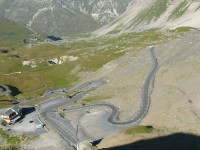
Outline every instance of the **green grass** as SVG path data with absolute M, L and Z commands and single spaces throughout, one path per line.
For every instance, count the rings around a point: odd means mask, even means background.
M 69 50 L 68 48 L 64 46 L 60 46 L 49 44 L 40 44 L 42 45 L 38 45 L 29 49 L 25 47 L 22 47 L 16 50 L 9 54 L 12 54 L 19 55 L 21 59 L 28 59 L 26 60 L 34 59 L 41 60 L 50 58 L 54 58 L 61 55 L 62 54 L 63 54 Z
M 5 108 L 12 107 L 14 105 L 10 102 L 1 102 L 0 104 L 0 108 Z
M 16 87 L 23 93 L 15 98 L 21 101 L 25 100 L 43 95 L 43 93 L 51 88 L 57 89 L 62 88 L 70 88 L 74 86 L 79 80 L 79 73 L 82 72 L 95 71 L 102 67 L 107 63 L 124 55 L 125 53 L 130 52 L 137 51 L 150 45 L 155 45 L 169 40 L 174 37 L 179 33 L 172 31 L 171 32 L 165 31 L 161 31 L 158 29 L 150 30 L 139 33 L 126 33 L 116 37 L 112 38 L 108 36 L 100 37 L 95 39 L 89 40 L 84 40 L 68 44 L 64 44 L 60 46 L 56 45 L 48 44 L 42 44 L 31 48 L 23 47 L 17 48 L 16 50 L 12 51 L 7 54 L 0 55 L 0 65 L 5 67 L 0 67 L 0 83 L 2 83 Z M 51 66 L 47 65 L 47 60 L 54 58 L 59 58 L 62 56 L 75 56 L 79 58 L 78 60 L 70 62 L 68 61 L 60 65 L 53 65 Z M 29 60 L 34 59 L 37 64 L 37 67 L 33 69 L 22 65 L 23 60 Z M 14 72 L 22 72 L 21 74 L 17 74 L 5 75 Z M 79 65 L 79 69 L 74 73 L 71 72 Z M 16 55 L 21 58 L 10 57 L 10 55 Z
M 189 27 L 185 26 L 186 27 L 179 27 L 171 31 L 173 32 L 182 33 L 187 32 L 191 30 L 197 30 L 197 29 L 193 27 Z
M 80 66 L 81 64 L 82 71 L 95 71 L 100 68 L 104 66 L 103 65 L 123 55 L 125 53 L 114 53 L 115 50 L 110 50 L 112 51 L 103 52 L 100 54 L 95 55 L 91 56 L 90 56 L 87 58 L 83 58 L 79 60 Z
M 152 4 L 154 5 L 142 11 L 137 15 L 135 21 L 134 19 L 134 23 L 130 26 L 133 26 L 135 24 L 137 25 L 144 21 L 149 23 L 149 22 L 153 20 L 156 21 L 167 9 L 169 2 L 168 0 L 156 0 L 154 4 Z
M 136 126 L 126 129 L 125 133 L 131 135 L 142 134 L 151 133 L 155 130 L 151 127 L 145 126 Z
M 5 132 L 1 129 L 0 130 L 0 136 L 3 138 L 7 141 L 7 145 L 4 147 L 0 147 L 0 149 L 8 149 L 19 150 L 20 149 L 20 145 L 21 143 L 22 137 L 16 136 L 11 136 Z
M 0 88 L 0 93 L 4 91 L 3 88 Z
M 117 46 L 119 47 L 118 50 L 122 49 L 120 48 L 122 47 L 127 48 L 140 49 L 145 47 L 151 45 L 159 44 L 160 43 L 168 40 L 169 38 L 174 36 L 173 33 L 168 34 L 168 30 L 167 32 L 160 31 L 159 29 L 151 29 L 153 30 L 148 30 L 143 32 L 129 33 L 122 34 L 122 35 L 116 38 L 111 39 L 107 40 L 106 40 L 104 44 L 111 44 L 114 46 L 112 47 Z
M 23 92 L 27 92 L 32 91 L 39 88 L 43 85 L 43 79 L 40 75 L 40 74 L 33 72 L 27 72 L 29 73 L 20 74 L 16 74 L 8 76 L 6 76 L 2 75 L 0 78 L 0 83 L 5 83 L 3 84 L 11 85 L 18 88 L 19 90 Z
M 106 34 L 116 34 L 120 32 L 122 30 L 114 30 L 112 31 L 111 31 L 108 33 Z
M 0 108 L 10 107 L 13 106 L 12 100 L 15 100 L 15 97 L 10 94 L 5 96 L 0 96 L 0 102 L 1 100 L 0 104 Z M 7 101 L 4 101 L 5 100 Z M 5 102 L 2 102 L 3 101 Z
M 25 143 L 35 139 L 36 138 L 38 137 L 33 137 L 19 136 L 20 135 L 16 136 L 12 136 L 8 134 L 4 131 L 1 128 L 0 130 L 0 137 L 2 137 L 5 141 L 6 139 L 6 143 L 7 144 L 3 145 L 4 144 L 0 145 L 0 150 L 20 150 L 21 148 L 21 143 Z
M 99 44 L 98 43 L 94 41 L 87 41 L 89 42 L 83 41 L 78 41 L 80 42 L 75 42 L 68 45 L 69 49 L 82 49 L 86 48 L 95 47 Z
M 0 82 L 6 84 L 14 86 L 18 88 L 22 93 L 19 97 L 20 100 L 27 99 L 43 95 L 43 92 L 47 91 L 50 87 L 52 87 L 56 89 L 61 88 L 69 88 L 75 85 L 73 84 L 76 83 L 78 79 L 78 77 L 72 74 L 70 74 L 70 71 L 75 67 L 73 63 L 67 63 L 69 64 L 57 65 L 39 70 L 27 72 L 20 74 L 14 74 L 9 76 L 3 75 L 1 75 Z
M 111 96 L 102 96 L 100 97 L 87 97 L 82 100 L 81 101 L 82 104 L 91 104 L 98 101 L 112 98 Z
M 79 34 L 74 34 L 66 36 L 64 36 L 62 37 L 69 38 L 73 38 L 71 39 L 80 38 L 87 38 L 91 36 L 90 33 L 77 33 Z
M 177 8 L 173 11 L 169 17 L 169 19 L 175 19 L 181 17 L 183 15 L 190 5 L 188 1 L 189 0 L 185 0 L 179 4 Z
M 0 70 L 0 74 L 5 74 L 13 72 L 16 72 L 21 71 L 26 69 L 23 67 L 21 62 L 20 59 L 16 58 L 9 57 L 5 55 L 1 56 L 0 54 L 0 60 L 1 58 L 0 65 L 5 67 L 1 67 Z
M 22 42 L 22 40 L 26 38 L 27 36 L 31 34 L 31 33 L 26 27 L 25 29 L 25 25 L 21 25 L 8 20 L 4 18 L 0 17 L 0 45 L 0 49 L 3 48 L 15 48 L 20 46 Z
M 85 104 L 89 104 L 101 99 L 94 97 L 88 97 L 90 98 L 86 98 L 82 100 L 82 103 Z

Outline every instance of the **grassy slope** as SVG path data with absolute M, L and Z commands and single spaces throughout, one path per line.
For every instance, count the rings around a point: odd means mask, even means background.
M 4 145 L 2 145 L 1 144 L 0 149 L 6 149 L 4 150 L 9 149 L 17 149 L 15 150 L 20 149 L 20 145 L 21 141 L 19 137 L 15 136 L 11 137 L 1 129 L 0 130 L 0 136 L 6 140 L 8 144 Z
M 15 23 L 4 18 L 0 17 L 0 48 L 15 48 L 21 45 L 22 40 L 27 37 L 27 35 L 31 34 L 31 32 L 23 26 Z
M 1 75 L 0 76 L 0 83 L 16 86 L 19 90 L 23 92 L 18 99 L 30 98 L 35 96 L 42 95 L 44 91 L 51 87 L 57 88 L 70 87 L 78 81 L 78 76 L 70 73 L 74 68 L 75 66 L 80 65 L 81 67 L 81 71 L 94 71 L 98 69 L 108 62 L 121 56 L 126 52 L 131 51 L 138 50 L 147 46 L 161 43 L 176 37 L 179 33 L 187 31 L 187 27 L 182 30 L 176 30 L 176 32 L 164 32 L 157 30 L 151 30 L 140 33 L 127 33 L 115 38 L 103 37 L 104 38 L 95 39 L 92 41 L 85 41 L 77 42 L 70 44 L 62 46 L 46 45 L 40 45 L 29 49 L 25 47 L 22 47 L 5 55 L 0 55 L 0 59 L 4 58 L 4 60 L 7 64 L 6 68 L 10 68 L 10 71 L 22 71 L 22 74 L 16 74 L 8 76 L 1 74 L 10 73 L 6 70 L 5 72 L 5 67 L 0 68 Z M 44 68 L 47 64 L 40 64 L 36 69 L 36 70 L 24 67 L 20 64 L 14 63 L 16 66 L 11 63 L 16 59 L 8 56 L 12 54 L 18 54 L 22 60 L 25 58 L 42 60 L 43 59 L 48 59 L 52 57 L 57 57 L 65 55 L 71 55 L 80 57 L 78 61 L 71 62 L 67 62 L 61 65 L 55 65 L 50 67 Z M 9 145 L 4 146 L 8 149 L 14 147 L 14 149 L 20 149 L 20 141 L 24 141 L 24 137 L 13 137 L 9 138 L 4 132 L 0 130 L 0 135 L 8 141 Z M 142 127 L 130 128 L 127 132 L 127 134 L 150 133 L 154 131 L 146 127 Z M 85 99 L 84 103 L 89 103 L 93 102 L 94 98 Z M 6 103 L 1 103 L 1 106 L 7 107 L 10 104 Z M 6 97 L 0 97 L 0 99 L 6 99 Z M 37 89 L 42 89 L 38 91 Z M 102 99 L 101 97 L 97 99 Z M 122 52 L 120 51 L 125 50 Z
M 22 93 L 17 98 L 21 100 L 39 96 L 52 87 L 56 89 L 61 88 L 69 88 L 73 86 L 77 83 L 79 78 L 77 74 L 81 71 L 94 71 L 100 68 L 105 64 L 125 54 L 126 52 L 138 50 L 147 46 L 161 43 L 175 37 L 177 33 L 169 32 L 164 32 L 157 30 L 149 30 L 144 32 L 138 33 L 129 33 L 123 34 L 114 38 L 109 36 L 101 37 L 96 39 L 76 42 L 59 46 L 48 44 L 44 44 L 36 46 L 32 48 L 21 47 L 17 49 L 6 54 L 0 54 L 0 58 L 1 60 L 0 65 L 5 66 L 0 68 L 0 82 L 5 84 L 14 86 L 18 88 Z M 72 56 L 76 56 L 80 58 L 76 61 L 70 62 L 66 61 L 63 65 L 58 65 L 48 66 L 46 62 L 51 58 L 58 58 L 65 55 Z M 37 62 L 37 67 L 33 69 L 22 65 L 22 61 L 26 59 L 33 59 Z M 79 66 L 79 70 L 74 73 L 71 71 L 77 66 Z M 20 74 L 16 74 L 4 75 L 15 72 L 23 72 Z M 9 57 L 11 55 L 18 55 L 20 58 Z M 0 101 L 5 99 L 0 97 Z
M 150 7 L 140 12 L 135 18 L 133 22 L 134 23 L 130 25 L 130 27 L 132 26 L 136 26 L 140 24 L 141 22 L 145 22 L 144 21 L 149 23 L 150 22 L 153 20 L 156 21 L 167 9 L 167 8 L 169 1 L 167 0 L 156 0 L 154 4 Z
M 195 28 L 186 27 L 182 27 L 180 28 L 175 29 L 177 30 L 170 31 L 166 31 L 154 30 L 150 30 L 142 32 L 132 33 L 125 33 L 120 36 L 117 37 L 104 40 L 103 44 L 106 45 L 111 45 L 115 50 L 118 49 L 116 52 L 118 52 L 121 50 L 126 50 L 122 53 L 137 51 L 148 46 L 153 45 L 158 45 L 165 42 L 177 37 L 178 35 L 182 35 L 182 33 L 186 32 L 192 29 L 192 30 Z M 95 97 L 97 98 L 91 97 L 87 97 L 81 101 L 83 102 L 81 103 L 93 103 L 99 100 L 107 99 L 103 96 L 100 97 Z
M 24 142 L 22 143 L 30 141 L 31 139 L 30 137 L 20 136 L 11 136 L 1 129 L 0 130 L 0 137 L 1 137 L 7 142 L 3 144 L 1 142 L 0 145 L 1 143 L 0 148 L 2 150 L 20 150 L 21 148 L 21 143 Z
M 181 17 L 183 15 L 190 5 L 191 4 L 187 1 L 189 0 L 184 0 L 184 1 L 180 3 L 176 9 L 170 14 L 169 19 L 175 19 Z
M 125 133 L 128 134 L 133 135 L 143 133 L 151 133 L 155 130 L 151 127 L 145 126 L 133 126 L 135 127 L 131 127 L 125 130 Z

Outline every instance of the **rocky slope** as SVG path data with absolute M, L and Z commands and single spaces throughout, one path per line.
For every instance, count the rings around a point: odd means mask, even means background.
M 199 31 L 190 31 L 182 36 L 160 44 L 156 44 L 156 52 L 159 64 L 159 69 L 157 73 L 153 90 L 151 96 L 151 104 L 147 116 L 142 120 L 141 125 L 148 126 L 152 126 L 160 132 L 155 131 L 157 135 L 151 135 L 147 134 L 143 135 L 134 135 L 130 136 L 124 135 L 118 135 L 104 140 L 100 145 L 99 149 L 122 150 L 156 149 L 156 146 L 162 144 L 159 139 L 156 143 L 154 148 L 150 147 L 145 147 L 143 143 L 137 147 L 133 143 L 133 147 L 122 146 L 133 142 L 135 142 L 149 138 L 161 137 L 164 132 L 171 135 L 164 140 L 170 139 L 175 135 L 179 135 L 179 133 L 190 133 L 190 135 L 181 134 L 179 139 L 174 140 L 179 140 L 181 144 L 181 148 L 177 148 L 177 144 L 172 144 L 173 148 L 165 146 L 167 150 L 176 149 L 184 149 L 184 144 L 192 142 L 185 141 L 186 143 L 182 141 L 184 135 L 187 137 L 191 137 L 194 135 L 200 135 L 199 121 L 200 117 L 200 104 L 199 100 L 200 80 L 199 76 L 200 72 L 199 66 L 200 62 L 200 53 L 199 49 L 200 45 L 199 40 L 200 36 Z M 106 101 L 120 107 L 120 120 L 126 119 L 130 119 L 131 115 L 135 113 L 139 107 L 141 98 L 141 85 L 143 84 L 146 72 L 148 71 L 147 67 L 149 67 L 150 61 L 148 53 L 150 49 L 146 48 L 146 49 L 138 51 L 134 54 L 134 52 L 128 53 L 122 57 L 106 64 L 102 69 L 95 72 L 87 77 L 87 81 L 96 77 L 109 79 L 110 83 L 97 91 L 89 95 L 95 98 L 112 93 L 114 95 Z M 82 122 L 88 122 L 92 122 L 91 117 L 86 121 L 86 117 L 82 117 Z M 119 148 L 106 148 L 109 147 L 113 147 L 123 145 Z M 82 127 L 86 127 L 86 125 L 82 125 Z M 96 111 L 97 113 L 102 111 Z M 164 148 L 158 148 L 159 150 Z M 96 121 L 101 119 L 98 118 Z M 94 118 L 98 115 L 94 116 Z
M 182 26 L 189 26 L 197 28 L 200 28 L 200 1 L 198 0 L 150 0 L 152 1 L 146 0 L 136 0 L 131 2 L 126 12 L 124 13 L 118 18 L 102 28 L 95 32 L 95 34 L 99 35 L 103 35 L 108 33 L 111 32 L 115 32 L 140 31 L 155 28 L 174 28 Z
M 128 5 L 130 0 L 122 0 L 124 1 L 118 0 L 42 0 L 44 1 L 38 0 L 0 0 L 0 16 L 3 16 L 10 20 L 23 23 L 40 33 L 52 34 L 57 35 L 62 35 L 78 33 L 86 32 L 94 30 L 106 24 L 117 17 L 125 11 Z

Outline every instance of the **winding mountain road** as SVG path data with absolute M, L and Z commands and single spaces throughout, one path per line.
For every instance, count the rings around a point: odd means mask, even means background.
M 63 105 L 71 102 L 80 100 L 82 98 L 87 94 L 95 90 L 100 87 L 109 82 L 110 81 L 102 80 L 94 80 L 96 81 L 91 81 L 83 84 L 76 88 L 70 91 L 66 91 L 66 93 L 75 93 L 70 99 L 69 97 L 65 98 L 64 96 L 55 100 L 49 101 L 40 105 L 39 108 L 39 113 L 44 120 L 45 121 L 64 139 L 75 149 L 78 142 L 76 131 L 72 126 L 69 120 L 63 118 L 58 114 L 57 109 L 59 107 Z M 114 126 L 117 125 L 117 126 L 124 125 L 135 125 L 141 122 L 141 120 L 145 117 L 148 112 L 151 100 L 150 99 L 150 95 L 153 89 L 153 86 L 156 72 L 158 68 L 158 63 L 155 52 L 155 47 L 153 46 L 151 47 L 150 48 L 150 56 L 152 63 L 152 64 L 151 68 L 146 77 L 142 88 L 141 99 L 141 105 L 139 110 L 136 116 L 134 116 L 131 120 L 123 122 L 119 122 L 116 118 L 118 117 L 119 111 L 117 107 L 111 104 L 104 103 L 100 103 L 86 106 L 77 107 L 66 109 L 65 108 L 65 112 L 74 111 L 79 111 L 88 109 L 96 107 L 108 107 L 111 111 L 111 113 L 107 119 L 108 122 Z M 63 91 L 58 90 L 53 92 L 55 93 L 54 94 L 62 92 Z
M 69 145 L 69 150 L 76 149 L 77 144 L 79 141 L 77 131 L 72 125 L 70 121 L 62 117 L 58 112 L 58 107 L 62 106 L 69 103 L 78 101 L 82 99 L 85 95 L 110 82 L 106 80 L 95 80 L 83 84 L 71 90 L 62 89 L 49 92 L 43 95 L 41 99 L 49 98 L 48 99 L 52 98 L 54 99 L 40 104 L 37 108 L 38 113 L 42 120 L 54 129 Z M 137 114 L 127 121 L 121 122 L 117 120 L 119 113 L 119 109 L 115 106 L 111 104 L 105 103 L 99 103 L 91 105 L 64 109 L 65 112 L 76 111 L 91 109 L 97 107 L 106 107 L 111 110 L 109 115 L 106 121 L 113 126 L 125 126 L 136 125 L 141 122 L 141 120 L 145 117 L 148 112 L 150 105 L 151 100 L 150 97 L 153 87 L 156 72 L 158 68 L 158 63 L 157 58 L 155 52 L 155 47 L 151 45 L 150 50 L 150 56 L 152 63 L 151 69 L 149 71 L 145 79 L 142 87 L 140 108 Z M 3 90 L 0 92 L 0 96 L 3 96 L 11 92 L 7 86 L 0 84 L 0 88 Z M 23 105 L 35 100 L 33 100 L 18 104 Z M 54 95 L 59 95 L 59 98 L 53 98 Z M 82 134 L 87 140 L 87 135 Z
M 62 97 L 58 99 L 50 101 L 47 102 L 40 105 L 39 108 L 38 112 L 44 121 L 48 123 L 53 129 L 75 149 L 76 149 L 76 147 L 78 140 L 76 132 L 76 129 L 73 128 L 69 120 L 63 118 L 58 114 L 57 109 L 59 107 L 65 104 L 72 102 L 77 101 L 84 97 L 88 93 L 93 91 L 107 83 L 109 82 L 106 80 L 94 80 L 96 81 L 91 81 L 83 84 L 76 88 L 70 91 L 67 91 L 68 94 L 68 92 L 75 93 L 72 98 L 68 98 Z M 56 92 L 60 93 L 61 91 L 58 90 L 53 93 L 56 94 Z
M 144 84 L 142 88 L 141 99 L 142 100 L 140 109 L 137 115 L 132 118 L 131 120 L 124 122 L 119 122 L 115 119 L 118 117 L 119 111 L 117 107 L 111 104 L 100 103 L 82 107 L 78 107 L 66 109 L 65 112 L 74 111 L 79 111 L 84 110 L 91 109 L 95 107 L 107 107 L 111 109 L 111 113 L 107 120 L 110 123 L 114 125 L 136 125 L 147 115 L 151 100 L 150 99 L 150 95 L 152 90 L 155 77 L 155 74 L 158 68 L 158 62 L 155 53 L 155 47 L 150 47 L 150 53 L 152 62 L 152 66 L 151 69 L 145 79 Z

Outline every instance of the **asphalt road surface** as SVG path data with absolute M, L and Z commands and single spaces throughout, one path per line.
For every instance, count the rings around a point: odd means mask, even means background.
M 11 92 L 8 86 L 4 85 L 5 84 L 0 84 L 0 88 L 4 91 L 0 92 L 0 96 L 4 96 L 9 94 Z
M 107 83 L 109 82 L 105 80 L 94 80 L 96 81 L 91 81 L 83 84 L 76 88 L 68 92 L 75 93 L 73 96 L 74 97 L 68 98 L 62 97 L 55 100 L 49 101 L 40 105 L 38 111 L 44 121 L 48 124 L 67 142 L 75 149 L 76 149 L 77 144 L 78 140 L 76 132 L 76 129 L 73 128 L 69 121 L 63 118 L 58 114 L 57 109 L 59 107 L 70 102 L 77 101 L 84 97 L 88 93 L 93 91 Z M 60 91 L 56 90 L 58 91 L 54 91 L 54 94 L 58 93 L 56 92 L 60 93 Z
M 55 94 L 62 95 L 60 97 L 46 102 L 39 105 L 37 108 L 38 113 L 43 121 L 45 122 L 52 128 L 72 147 L 67 149 L 75 149 L 78 142 L 77 131 L 72 126 L 69 120 L 65 119 L 58 113 L 57 108 L 65 104 L 72 102 L 81 100 L 85 95 L 93 91 L 109 82 L 110 81 L 104 80 L 94 80 L 96 81 L 91 81 L 83 84 L 71 90 L 65 90 L 67 89 L 51 91 L 43 95 L 41 99 L 46 98 L 53 98 Z M 114 126 L 129 125 L 135 125 L 141 122 L 141 120 L 147 115 L 150 104 L 150 95 L 152 91 L 156 72 L 158 68 L 158 63 L 155 52 L 155 47 L 151 45 L 150 50 L 150 56 L 152 63 L 151 69 L 149 71 L 146 77 L 142 88 L 141 99 L 141 105 L 137 115 L 130 120 L 125 122 L 121 122 L 117 120 L 118 114 L 119 116 L 119 111 L 117 107 L 111 104 L 105 103 L 100 103 L 87 106 L 76 107 L 67 109 L 64 111 L 79 111 L 96 107 L 107 107 L 112 111 L 107 119 L 108 122 Z M 4 96 L 10 92 L 9 88 L 7 86 L 0 84 L 0 88 L 4 89 L 0 94 L 0 96 Z M 31 101 L 26 101 L 28 102 L 23 103 L 26 104 Z
M 136 125 L 141 122 L 141 120 L 145 117 L 148 112 L 150 104 L 150 95 L 152 90 L 155 77 L 155 74 L 158 68 L 158 62 L 155 53 L 155 47 L 151 46 L 153 47 L 150 47 L 150 54 L 152 62 L 152 66 L 144 82 L 144 84 L 142 88 L 141 99 L 142 101 L 140 109 L 137 115 L 132 118 L 131 120 L 124 122 L 119 122 L 115 119 L 118 117 L 119 111 L 117 107 L 111 104 L 106 104 L 102 103 L 90 105 L 88 106 L 71 108 L 64 111 L 66 112 L 73 111 L 77 111 L 91 109 L 95 107 L 107 107 L 111 109 L 111 113 L 107 120 L 110 123 L 114 125 Z
M 78 141 L 76 133 L 76 131 L 72 126 L 69 121 L 63 118 L 58 114 L 57 109 L 59 107 L 70 102 L 79 100 L 88 93 L 93 91 L 107 83 L 109 82 L 105 80 L 94 80 L 96 81 L 91 81 L 81 85 L 78 87 L 72 90 L 66 92 L 72 92 L 70 93 L 77 92 L 70 98 L 61 98 L 41 104 L 39 108 L 39 112 L 45 121 L 47 121 L 49 125 L 69 143 L 75 150 Z M 64 111 L 78 111 L 90 108 L 99 107 L 107 107 L 111 109 L 111 113 L 107 119 L 107 121 L 113 125 L 135 125 L 139 123 L 146 115 L 148 111 L 150 104 L 150 95 L 152 91 L 154 81 L 155 77 L 155 74 L 158 68 L 158 63 L 155 52 L 155 47 L 151 46 L 153 47 L 150 47 L 150 56 L 152 61 L 152 65 L 151 68 L 146 77 L 142 88 L 141 99 L 142 102 L 140 108 L 137 115 L 132 118 L 131 120 L 124 122 L 120 122 L 116 119 L 119 113 L 119 112 L 118 108 L 111 104 L 100 103 L 87 106 L 84 106 L 67 109 Z M 58 90 L 53 92 L 53 93 L 54 94 L 62 92 L 63 91 Z M 52 93 L 50 93 L 45 96 L 50 95 L 52 94 Z

